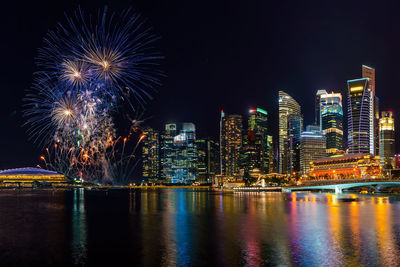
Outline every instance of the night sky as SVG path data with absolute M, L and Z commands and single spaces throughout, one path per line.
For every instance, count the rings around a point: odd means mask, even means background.
M 2 40 L 0 44 L 2 49 L 0 115 L 1 125 L 0 138 L 0 168 L 35 166 L 41 154 L 40 150 L 28 139 L 22 115 L 22 98 L 32 82 L 32 74 L 35 70 L 34 58 L 45 34 L 59 22 L 65 22 L 64 13 L 70 14 L 80 6 L 87 11 L 93 13 L 107 4 L 112 11 L 118 11 L 131 6 L 146 17 L 154 32 L 162 37 L 156 45 L 165 57 L 162 68 L 167 75 L 146 112 L 146 124 L 158 128 L 169 122 L 195 122 L 199 137 L 217 137 L 220 112 L 222 107 L 226 113 L 247 114 L 249 107 L 256 106 L 266 109 L 270 114 L 270 129 L 277 143 L 277 98 L 278 90 L 286 91 L 300 103 L 306 124 L 313 123 L 313 104 L 315 91 L 322 88 L 345 93 L 347 79 L 361 78 L 361 64 L 376 67 L 376 93 L 381 101 L 381 110 L 392 110 L 395 114 L 397 125 L 400 125 L 399 109 L 400 83 L 400 3 L 396 1 L 373 2 L 361 1 L 309 1 L 305 4 L 300 1 L 217 1 L 157 1 L 151 0 L 129 1 L 115 1 L 32 1 L 28 2 L 8 1 L 2 4 L 0 20 L 2 29 Z

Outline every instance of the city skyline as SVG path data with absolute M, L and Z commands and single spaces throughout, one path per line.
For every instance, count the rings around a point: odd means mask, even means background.
M 215 4 L 214 12 L 201 5 L 195 7 L 209 19 L 203 24 L 199 15 L 191 17 L 194 4 L 180 5 L 168 5 L 162 1 L 137 1 L 133 7 L 151 19 L 154 30 L 161 38 L 159 46 L 166 58 L 164 64 L 167 76 L 158 92 L 153 92 L 154 101 L 149 102 L 143 118 L 149 118 L 144 124 L 160 129 L 163 123 L 177 121 L 191 121 L 197 125 L 199 136 L 218 137 L 219 110 L 223 109 L 235 114 L 245 114 L 249 107 L 258 106 L 266 109 L 269 113 L 270 134 L 277 137 L 277 130 L 270 126 L 277 124 L 276 95 L 280 89 L 286 92 L 303 105 L 304 125 L 312 124 L 314 117 L 313 100 L 309 96 L 321 88 L 340 93 L 345 97 L 347 80 L 360 76 L 359 66 L 363 64 L 376 68 L 376 81 L 382 110 L 392 110 L 396 120 L 398 115 L 395 98 L 388 95 L 396 93 L 395 87 L 399 82 L 396 73 L 398 39 L 394 37 L 383 42 L 373 36 L 388 36 L 390 27 L 395 19 L 395 12 L 390 10 L 385 21 L 370 21 L 368 15 L 374 10 L 378 12 L 388 11 L 383 4 L 377 4 L 375 8 L 360 6 L 355 3 L 331 5 L 315 2 L 312 9 L 298 4 L 289 7 L 279 3 L 269 6 L 263 3 L 247 4 L 245 9 L 236 1 L 227 6 L 221 3 Z M 68 1 L 61 1 L 58 7 L 49 7 L 45 1 L 29 4 L 27 9 L 16 13 L 15 18 L 3 17 L 10 26 L 6 32 L 10 37 L 5 44 L 11 52 L 3 60 L 8 67 L 21 62 L 18 73 L 8 68 L 3 70 L 5 91 L 1 103 L 1 119 L 8 129 L 0 135 L 3 149 L 0 155 L 1 168 L 12 167 L 33 166 L 37 164 L 42 151 L 29 141 L 23 123 L 21 103 L 25 90 L 30 87 L 35 55 L 49 26 L 64 18 L 64 12 L 72 12 L 76 7 Z M 300 23 L 282 20 L 274 12 L 284 7 L 301 19 Z M 230 29 L 229 25 L 237 16 L 248 19 L 246 26 Z M 82 8 L 93 11 L 106 2 L 99 1 L 95 8 L 91 2 L 82 3 Z M 331 46 L 337 40 L 349 40 L 350 35 L 355 41 L 348 45 L 338 44 Z M 110 8 L 119 9 L 126 7 L 126 3 L 118 2 L 110 4 Z M 311 14 L 321 20 L 321 28 L 314 25 Z M 221 22 L 217 13 L 223 9 L 227 19 Z M 273 10 L 269 19 L 263 16 L 262 10 Z M 12 3 L 6 3 L 9 10 L 16 10 L 17 6 Z M 335 14 L 341 14 L 341 23 L 336 25 Z M 266 28 L 271 22 L 280 29 Z M 25 43 L 23 38 L 29 38 L 31 42 Z M 392 2 L 393 10 L 399 3 Z M 18 34 L 14 33 L 15 26 L 19 28 Z M 300 39 L 299 34 L 310 37 Z M 219 38 L 222 29 L 227 31 Z M 170 103 L 182 103 L 177 106 Z M 210 38 L 216 42 L 209 43 Z M 188 58 L 181 56 L 191 54 Z M 180 24 L 184 19 L 185 25 Z M 365 33 L 364 28 L 370 29 Z
M 0 132 L 0 245 L 2 266 L 352 266 L 398 266 L 400 258 L 400 144 L 399 139 L 400 99 L 400 37 L 398 33 L 400 0 L 379 1 L 284 1 L 80 0 L 38 0 L 28 2 L 8 1 L 2 4 L 2 63 L 0 67 L 0 120 L 3 126 Z

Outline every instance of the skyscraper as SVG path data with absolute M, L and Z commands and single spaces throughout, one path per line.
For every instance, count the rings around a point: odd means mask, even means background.
M 326 151 L 328 155 L 332 155 L 336 154 L 343 153 L 343 119 L 342 96 L 340 93 L 334 93 L 330 93 L 322 94 L 320 98 L 321 122 L 321 128 L 326 138 Z
M 268 173 L 272 173 L 276 172 L 276 168 L 274 156 L 273 136 L 268 135 L 267 138 L 268 146 L 268 150 L 269 164 Z
M 253 159 L 253 168 L 257 168 L 262 174 L 268 173 L 269 169 L 269 155 L 268 132 L 268 112 L 260 108 L 253 108 L 249 110 L 248 129 L 248 146 L 254 146 L 256 155 Z
M 301 116 L 301 108 L 299 104 L 293 98 L 283 91 L 279 91 L 278 101 L 279 107 L 279 143 L 278 154 L 279 152 L 278 159 L 278 169 L 279 173 L 287 174 L 288 170 L 288 155 L 289 149 L 288 144 L 288 121 L 289 115 L 294 115 Z
M 194 182 L 197 178 L 197 150 L 195 142 L 196 140 L 196 129 L 194 124 L 192 123 L 183 123 L 182 126 L 181 134 L 185 135 L 186 137 L 186 149 L 185 153 L 186 153 L 185 157 L 187 161 L 186 164 L 187 172 L 187 176 L 183 178 L 183 182 L 188 183 Z
M 317 160 L 326 156 L 326 142 L 325 137 L 322 133 L 317 125 L 307 126 L 306 131 L 302 132 L 300 139 L 300 171 L 302 175 L 307 175 L 310 169 L 310 162 Z
M 371 96 L 370 95 L 371 100 L 370 105 L 370 111 L 371 129 L 372 133 L 371 138 L 371 142 L 373 142 L 373 146 L 371 147 L 370 152 L 371 154 L 378 155 L 379 153 L 379 100 L 376 95 L 375 78 L 375 69 L 371 67 L 364 65 L 362 65 L 362 78 L 366 78 L 370 79 L 368 84 Z
M 142 173 L 143 179 L 152 182 L 156 182 L 161 179 L 160 172 L 160 150 L 159 133 L 151 128 L 146 128 L 143 130 L 143 134 L 145 137 L 143 141 L 142 152 Z
M 221 110 L 220 129 L 220 159 L 221 175 L 228 178 L 232 178 L 239 174 L 239 161 L 242 144 L 242 117 L 239 115 L 227 115 Z
M 381 165 L 386 169 L 394 168 L 394 162 L 393 164 L 394 159 L 395 149 L 395 137 L 394 120 L 393 115 L 391 111 L 383 111 L 381 115 L 379 126 L 379 131 L 380 149 L 379 147 Z
M 300 172 L 300 137 L 303 130 L 303 119 L 301 115 L 290 114 L 288 117 L 288 128 L 287 133 L 288 131 L 287 148 L 287 160 L 288 158 L 287 167 L 287 173 L 291 174 L 294 172 Z
M 162 171 L 164 179 L 168 182 L 175 183 L 191 183 L 195 181 L 197 177 L 197 151 L 195 143 L 196 138 L 195 131 L 195 125 L 192 123 L 183 123 L 178 135 L 176 124 L 167 124 L 164 132 L 162 136 L 162 144 L 161 148 L 162 154 L 161 160 L 162 164 Z
M 207 140 L 205 139 L 196 139 L 196 146 L 198 155 L 197 170 L 197 181 L 201 183 L 207 182 Z
M 220 173 L 219 163 L 219 147 L 218 143 L 208 138 L 206 139 L 196 139 L 196 146 L 198 155 L 197 170 L 197 180 L 201 183 L 211 183 L 214 176 Z
M 351 80 L 347 81 L 348 85 L 348 139 L 349 153 L 357 153 L 374 154 L 375 141 L 374 136 L 373 96 L 369 82 L 369 78 L 360 78 L 362 79 Z
M 327 90 L 321 89 L 317 91 L 315 98 L 315 114 L 314 125 L 320 125 L 321 123 L 320 105 L 320 101 L 321 95 L 328 93 L 325 91 Z
M 161 135 L 161 162 L 162 172 L 161 172 L 163 180 L 167 182 L 171 182 L 171 180 L 174 175 L 172 168 L 175 157 L 175 153 L 174 138 L 177 134 L 177 128 L 176 124 L 167 124 L 166 123 L 164 132 Z

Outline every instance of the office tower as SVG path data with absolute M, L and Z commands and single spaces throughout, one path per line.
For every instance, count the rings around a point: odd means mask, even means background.
M 197 180 L 201 183 L 211 183 L 213 178 L 220 173 L 219 163 L 219 147 L 218 143 L 208 138 L 209 139 L 196 139 L 196 146 L 198 155 L 197 170 Z
M 357 153 L 374 154 L 375 141 L 374 136 L 374 125 L 373 106 L 371 103 L 373 103 L 371 88 L 369 85 L 369 78 L 360 78 L 362 79 L 351 80 L 347 81 L 348 87 L 348 139 L 349 153 Z
M 177 128 L 176 124 L 167 124 L 166 123 L 164 132 L 161 135 L 161 162 L 162 172 L 161 172 L 163 180 L 167 182 L 171 182 L 171 180 L 174 175 L 174 173 L 172 169 L 174 158 L 175 160 L 175 153 L 174 138 L 177 134 Z
M 323 89 L 320 90 L 318 90 L 315 97 L 315 114 L 314 125 L 321 125 L 320 107 L 320 101 L 321 95 L 328 93 Z
M 371 141 L 374 145 L 370 147 L 370 153 L 375 155 L 379 155 L 379 100 L 376 96 L 375 77 L 375 69 L 371 67 L 364 65 L 362 65 L 362 78 L 368 78 L 369 80 L 368 86 L 371 94 L 370 109 L 371 130 L 372 132 L 371 137 Z
M 142 150 L 142 176 L 145 181 L 154 182 L 161 180 L 160 171 L 160 150 L 159 133 L 151 128 L 145 128 L 142 133 L 144 136 Z
M 220 129 L 220 161 L 221 175 L 227 177 L 228 179 L 240 174 L 239 173 L 239 162 L 240 154 L 242 146 L 242 117 L 239 115 L 227 115 L 221 110 Z
M 302 132 L 300 139 L 300 171 L 302 175 L 307 175 L 310 169 L 310 163 L 321 158 L 326 157 L 326 142 L 325 137 L 322 133 L 317 125 L 311 125 L 306 127 L 306 131 Z
M 380 147 L 379 149 L 381 165 L 386 169 L 392 169 L 394 166 L 395 142 L 395 137 L 394 120 L 393 115 L 391 111 L 382 111 L 379 126 L 379 135 Z
M 344 152 L 343 149 L 343 119 L 342 96 L 340 93 L 334 93 L 330 93 L 322 94 L 320 99 L 321 121 L 321 128 L 326 138 L 326 144 L 327 154 L 330 155 L 340 154 Z
M 268 165 L 269 165 L 268 169 L 268 173 L 272 173 L 276 172 L 275 167 L 274 152 L 273 141 L 273 137 L 269 135 L 267 136 L 268 150 Z
M 161 148 L 162 154 L 161 160 L 163 169 L 162 171 L 164 179 L 168 182 L 175 183 L 191 183 L 195 181 L 197 177 L 197 151 L 195 143 L 196 138 L 195 131 L 195 125 L 192 123 L 183 123 L 178 135 L 176 124 L 167 124 L 164 134 L 162 136 L 162 144 Z
M 380 114 L 379 103 L 379 99 L 376 95 L 374 99 L 374 112 L 375 116 L 374 125 L 374 129 L 375 147 L 375 155 L 379 155 L 379 149 L 380 145 L 379 138 L 379 128 Z
M 265 174 L 269 172 L 269 154 L 268 133 L 267 135 L 268 127 L 268 112 L 260 108 L 253 108 L 249 110 L 248 129 L 248 134 L 247 138 L 248 142 L 248 145 L 253 146 L 255 151 L 255 156 L 252 163 L 253 167 L 252 168 L 258 169 L 261 173 Z
M 279 173 L 286 174 L 288 171 L 288 157 L 289 149 L 288 144 L 289 146 L 288 139 L 288 121 L 289 115 L 294 115 L 301 116 L 301 108 L 299 104 L 290 96 L 283 91 L 279 91 L 278 101 L 279 107 L 279 124 L 278 157 L 278 169 Z
M 207 139 L 207 166 L 208 178 L 208 182 L 212 182 L 212 181 L 215 176 L 216 175 L 220 174 L 220 152 L 219 143 L 213 140 L 209 139 L 208 141 Z
M 287 173 L 291 174 L 296 173 L 300 171 L 300 137 L 303 130 L 303 120 L 302 116 L 291 114 L 288 117 L 288 140 L 287 138 L 288 146 L 288 150 L 287 148 L 288 154 L 287 156 L 288 160 L 287 167 L 288 168 Z
M 207 182 L 207 140 L 205 139 L 197 139 L 196 142 L 196 146 L 198 155 L 197 170 L 197 181 L 201 183 L 203 183 Z
M 194 182 L 197 178 L 197 151 L 195 143 L 196 139 L 196 132 L 195 125 L 192 123 L 183 123 L 181 133 L 186 135 L 186 158 L 187 162 L 186 166 L 187 170 L 187 176 L 183 179 L 185 183 L 187 183 Z

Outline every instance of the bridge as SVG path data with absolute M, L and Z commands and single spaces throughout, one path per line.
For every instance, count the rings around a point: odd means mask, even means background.
M 324 185 L 304 186 L 292 187 L 286 188 L 282 188 L 283 193 L 284 192 L 302 191 L 321 190 L 334 190 L 336 194 L 337 193 L 341 193 L 344 191 L 342 190 L 357 188 L 368 187 L 378 191 L 384 188 L 399 187 L 400 187 L 400 181 L 380 181 L 378 180 L 376 181 L 361 182 L 341 183 Z

